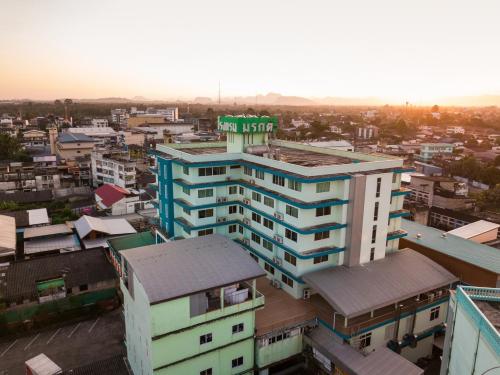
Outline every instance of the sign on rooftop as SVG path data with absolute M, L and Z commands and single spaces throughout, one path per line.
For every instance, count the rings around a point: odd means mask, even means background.
M 219 116 L 218 121 L 218 130 L 220 131 L 238 133 L 262 133 L 271 132 L 277 129 L 278 123 L 277 117 L 270 117 L 266 116 L 258 117 L 251 116 L 247 117 L 243 116 Z

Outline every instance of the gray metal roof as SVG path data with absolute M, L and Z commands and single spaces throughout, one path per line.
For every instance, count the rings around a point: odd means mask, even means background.
M 351 346 L 340 341 L 329 330 L 322 326 L 318 327 L 307 333 L 306 338 L 312 345 L 344 371 L 346 374 L 353 375 L 421 375 L 425 371 L 403 357 L 385 347 L 381 347 L 376 349 L 367 355 L 364 355 Z
M 56 224 L 54 225 L 50 225 L 35 227 L 26 228 L 24 232 L 24 239 L 28 239 L 32 238 L 48 236 L 59 235 L 71 234 L 72 230 L 65 224 Z
M 151 304 L 169 300 L 242 281 L 257 278 L 266 274 L 258 265 L 239 245 L 222 235 L 210 235 L 137 248 L 121 253 L 144 288 Z
M 74 133 L 60 133 L 58 137 L 58 142 L 62 143 L 81 142 L 94 142 L 94 139 L 84 134 Z
M 303 279 L 326 300 L 336 311 L 348 318 L 357 316 L 388 305 L 407 299 L 424 292 L 445 286 L 459 280 L 444 268 L 425 256 L 411 249 L 404 249 L 388 255 L 383 259 L 365 264 L 352 267 L 342 266 L 321 270 L 303 275 Z
M 442 237 L 443 231 L 404 219 L 402 221 L 402 229 L 409 233 L 405 240 L 431 249 L 435 251 L 477 266 L 495 273 L 500 274 L 500 250 L 489 246 L 485 245 L 447 233 L 446 237 Z M 421 237 L 417 240 L 417 234 Z

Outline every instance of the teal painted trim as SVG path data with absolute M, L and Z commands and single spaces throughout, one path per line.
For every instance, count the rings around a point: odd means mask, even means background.
M 407 173 L 414 172 L 417 170 L 413 167 L 410 167 L 406 168 L 396 168 L 392 171 L 395 173 Z
M 243 207 L 255 213 L 272 221 L 277 224 L 304 235 L 314 234 L 316 233 L 346 228 L 348 224 L 338 224 L 321 226 L 317 228 L 313 229 L 304 229 L 298 228 L 278 219 L 271 215 L 239 201 L 240 200 L 215 203 L 203 205 L 194 206 L 190 206 L 176 199 L 174 202 L 184 208 L 188 209 L 189 211 L 224 206 L 231 205 L 235 205 Z
M 406 211 L 402 212 L 390 212 L 389 214 L 389 218 L 392 219 L 400 217 L 405 217 L 410 216 L 411 213 L 409 211 Z
M 196 162 L 188 162 L 183 160 L 177 159 L 173 159 L 173 162 L 178 165 L 187 166 L 191 168 L 195 168 L 215 166 L 222 166 L 241 165 L 249 167 L 269 174 L 286 178 L 292 180 L 304 183 L 313 183 L 322 182 L 343 180 L 347 180 L 353 178 L 349 175 L 338 175 L 327 177 L 309 177 L 311 178 L 300 177 L 292 174 L 276 170 L 269 167 L 265 167 L 249 162 L 241 160 L 233 161 L 218 161 Z
M 393 235 L 387 236 L 387 240 L 392 240 L 402 238 L 407 236 L 409 234 L 405 232 L 406 233 L 400 233 Z
M 159 202 L 156 200 L 152 200 L 151 203 L 155 208 L 159 209 Z
M 189 226 L 175 218 L 175 222 L 182 227 L 187 231 L 209 229 L 209 228 L 218 227 L 226 225 L 237 224 L 258 235 L 264 239 L 272 243 L 286 252 L 300 259 L 312 259 L 326 255 L 334 254 L 339 253 L 345 251 L 345 247 L 339 248 L 338 247 L 328 248 L 326 250 L 312 254 L 302 254 L 278 242 L 272 238 L 255 229 L 239 220 L 232 220 L 224 222 L 218 223 L 214 223 L 201 226 L 193 227 Z
M 240 241 L 238 240 L 233 240 L 243 247 L 255 255 L 271 265 L 282 273 L 291 278 L 298 283 L 302 284 L 306 284 L 305 283 L 301 278 L 294 275 L 290 272 L 282 267 L 278 265 L 271 259 L 261 254 L 261 253 Z
M 404 191 L 398 190 L 394 190 L 391 192 L 391 196 L 398 196 L 407 195 L 411 193 L 411 192 L 409 189 L 408 191 L 402 190 Z
M 297 202 L 295 201 L 268 191 L 255 185 L 241 181 L 223 181 L 207 183 L 191 184 L 186 184 L 178 180 L 174 180 L 174 183 L 182 187 L 190 189 L 197 189 L 210 187 L 225 186 L 238 186 L 244 187 L 270 197 L 277 200 L 296 207 L 304 209 L 311 209 L 342 205 L 349 203 L 348 200 L 335 199 L 320 203 Z
M 436 333 L 445 331 L 445 327 L 442 324 L 435 326 L 424 332 L 416 336 L 417 341 L 420 341 L 435 334 Z M 410 341 L 408 340 L 403 340 L 400 346 L 402 348 L 406 347 L 406 346 L 410 345 Z
M 166 180 L 166 186 L 167 192 L 166 190 L 167 212 L 167 233 L 170 238 L 175 237 L 175 228 L 173 220 L 174 216 L 173 195 L 173 182 L 172 161 L 170 160 L 165 160 L 165 164 L 166 174 L 165 178 Z
M 336 330 L 329 324 L 320 318 L 316 318 L 319 324 L 320 324 L 327 329 L 333 333 L 337 335 L 343 339 L 348 340 L 351 336 L 346 335 Z

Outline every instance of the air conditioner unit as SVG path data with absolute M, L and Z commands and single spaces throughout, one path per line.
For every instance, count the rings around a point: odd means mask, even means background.
M 250 220 L 248 218 L 244 218 L 243 221 L 244 224 L 249 225 L 250 225 Z
M 278 257 L 273 257 L 273 261 L 276 265 L 281 266 L 282 264 L 282 259 Z
M 276 289 L 281 289 L 281 282 L 279 280 L 275 279 L 273 279 L 271 283 L 273 287 L 278 288 Z
M 310 299 L 311 295 L 311 289 L 307 288 L 303 290 L 303 299 Z
M 250 240 L 248 238 L 244 238 L 243 241 L 244 244 L 249 246 L 250 244 Z
M 251 204 L 251 201 L 249 199 L 245 198 L 244 197 L 243 202 L 244 204 L 249 205 Z
M 274 235 L 274 240 L 279 243 L 282 244 L 283 242 L 283 237 L 279 235 Z
M 227 220 L 227 218 L 225 217 L 221 217 L 217 218 L 217 222 L 219 223 L 228 221 Z
M 279 212 L 275 212 L 274 215 L 274 217 L 280 220 L 283 220 L 284 218 L 283 214 Z

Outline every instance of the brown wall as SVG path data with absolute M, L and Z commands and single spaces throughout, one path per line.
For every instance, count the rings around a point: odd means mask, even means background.
M 399 242 L 399 249 L 410 248 L 415 250 L 431 259 L 445 268 L 456 276 L 462 281 L 474 286 L 489 287 L 497 287 L 497 280 L 498 276 L 497 274 L 463 261 L 438 252 L 427 247 L 411 242 L 404 238 L 401 238 Z

